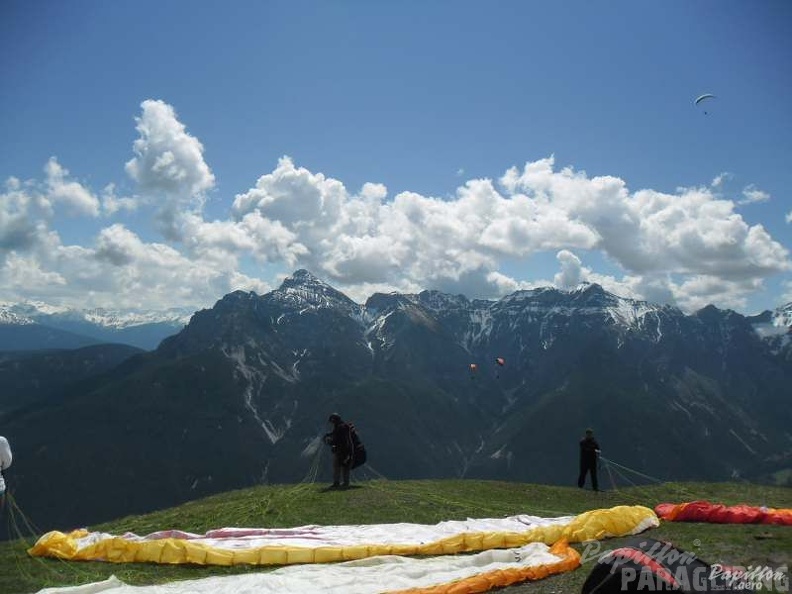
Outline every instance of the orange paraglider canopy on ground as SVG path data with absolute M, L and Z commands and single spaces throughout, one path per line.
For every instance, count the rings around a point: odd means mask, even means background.
M 680 504 L 664 503 L 655 506 L 655 512 L 660 518 L 667 521 L 723 523 L 792 525 L 792 509 L 779 509 L 755 506 L 751 506 L 744 504 L 729 506 L 702 501 L 694 501 Z

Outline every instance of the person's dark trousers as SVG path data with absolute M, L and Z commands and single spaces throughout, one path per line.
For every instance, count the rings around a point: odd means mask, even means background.
M 598 485 L 597 466 L 596 461 L 581 461 L 580 468 L 580 472 L 578 480 L 578 485 L 580 488 L 584 488 L 587 473 L 590 472 L 591 474 L 592 487 L 594 491 L 598 491 Z
M 349 484 L 350 467 L 348 463 L 344 465 L 343 458 L 346 456 L 342 456 L 335 453 L 333 459 L 333 485 L 337 486 L 341 485 L 348 486 Z

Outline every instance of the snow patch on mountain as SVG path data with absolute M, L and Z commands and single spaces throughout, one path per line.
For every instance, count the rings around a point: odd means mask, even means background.
M 468 350 L 480 343 L 491 335 L 493 327 L 493 317 L 491 308 L 482 309 L 473 309 L 469 315 L 469 322 L 467 331 L 463 337 L 462 346 Z
M 790 303 L 776 310 L 773 315 L 773 324 L 780 327 L 785 327 L 792 330 L 792 303 Z
M 629 301 L 624 299 L 619 299 L 616 305 L 604 309 L 614 322 L 629 327 L 640 327 L 644 320 L 645 316 L 656 312 L 657 308 L 644 302 Z
M 274 445 L 285 435 L 291 425 L 291 419 L 285 419 L 284 427 L 278 427 L 269 419 L 263 418 L 255 404 L 255 397 L 259 395 L 267 379 L 267 375 L 255 368 L 247 364 L 245 351 L 244 347 L 239 346 L 232 348 L 225 346 L 221 350 L 227 358 L 235 363 L 236 371 L 247 382 L 243 394 L 245 406 L 252 414 L 256 421 L 263 430 L 270 442 Z
M 375 350 L 375 340 L 378 349 L 384 351 L 388 350 L 393 345 L 394 339 L 388 336 L 388 334 L 385 330 L 385 326 L 388 320 L 396 311 L 390 311 L 376 318 L 373 322 L 364 332 L 364 338 L 369 349 L 373 353 Z
M 0 305 L 0 325 L 28 325 L 35 324 L 35 321 L 27 317 L 6 309 L 4 305 Z
M 303 349 L 300 351 L 293 351 L 292 353 L 295 359 L 291 367 L 291 375 L 295 380 L 299 380 L 300 376 L 300 373 L 298 369 L 299 365 L 309 352 L 308 349 Z
M 490 310 L 500 317 L 504 316 L 511 317 L 513 325 L 537 322 L 541 324 L 540 334 L 551 334 L 559 320 L 575 317 L 610 319 L 616 327 L 639 331 L 651 331 L 653 341 L 659 341 L 662 336 L 661 321 L 662 307 L 649 303 L 620 297 L 606 292 L 598 285 L 585 284 L 570 291 L 565 291 L 549 288 L 542 288 L 515 292 L 488 306 Z M 548 348 L 553 340 L 548 340 L 544 347 Z
M 75 310 L 65 307 L 52 305 L 38 301 L 24 301 L 17 303 L 6 303 L 0 304 L 0 309 L 6 309 L 24 317 L 29 317 L 34 318 L 38 316 L 44 316 L 64 314 Z

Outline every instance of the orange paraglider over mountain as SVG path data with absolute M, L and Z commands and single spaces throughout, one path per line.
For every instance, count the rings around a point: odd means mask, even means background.
M 478 365 L 475 363 L 471 363 L 469 366 L 470 378 L 473 379 L 478 370 Z

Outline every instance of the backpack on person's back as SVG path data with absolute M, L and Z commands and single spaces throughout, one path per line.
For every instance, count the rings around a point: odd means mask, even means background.
M 353 469 L 365 464 L 367 459 L 367 453 L 365 447 L 362 442 L 354 425 L 352 422 L 348 422 L 353 447 L 353 451 L 351 467 Z

